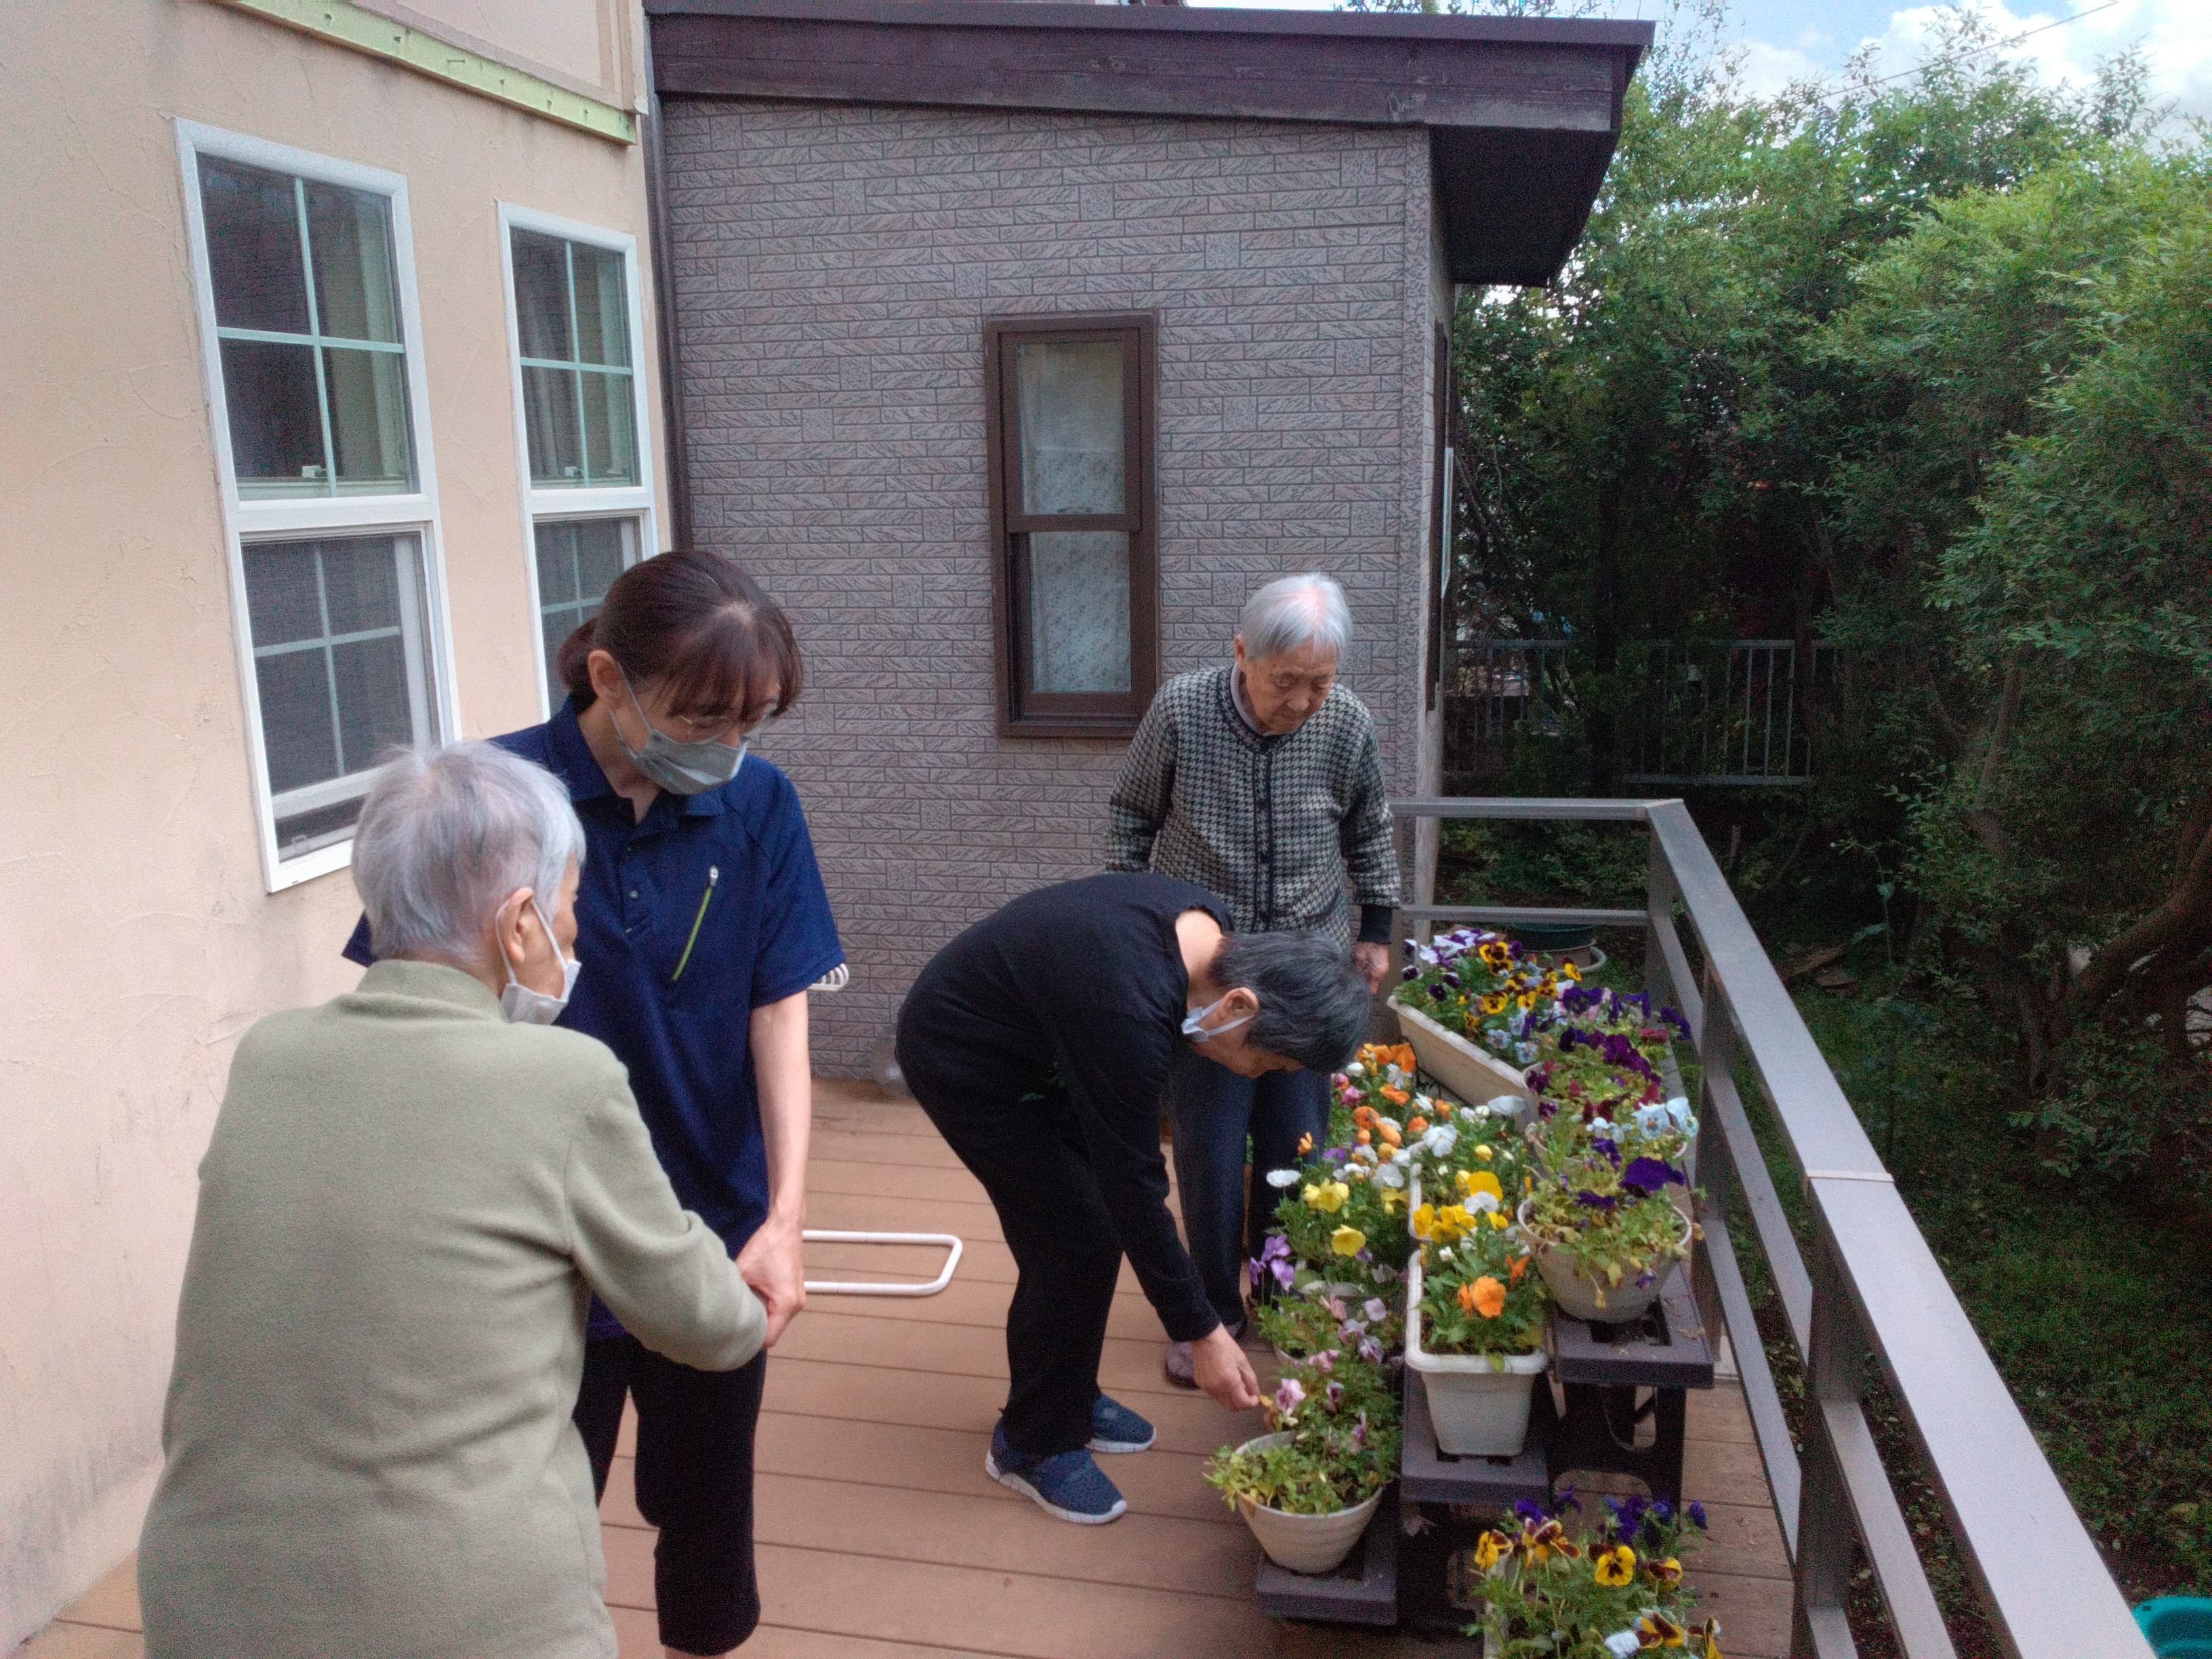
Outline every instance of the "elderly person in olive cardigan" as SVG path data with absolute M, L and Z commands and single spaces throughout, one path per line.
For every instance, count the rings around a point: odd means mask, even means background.
M 1160 689 L 1131 744 L 1111 799 L 1108 864 L 1112 870 L 1161 872 L 1211 890 L 1229 902 L 1237 931 L 1316 931 L 1349 948 L 1372 992 L 1385 975 L 1399 874 L 1377 740 L 1369 710 L 1335 678 L 1352 623 L 1340 586 L 1324 574 L 1287 575 L 1260 588 L 1244 605 L 1229 664 L 1176 677 Z M 1327 1131 L 1327 1075 L 1291 1071 L 1251 1080 L 1186 1057 L 1170 1077 L 1169 1103 L 1185 1235 L 1217 1315 L 1232 1332 L 1242 1328 L 1246 1260 L 1257 1255 L 1272 1218 L 1273 1191 L 1257 1183 L 1263 1172 L 1296 1164 L 1300 1137 Z M 1189 1344 L 1170 1343 L 1164 1365 L 1170 1382 L 1194 1383 Z M 1246 1135 L 1250 1134 L 1252 1190 L 1247 1193 Z
M 392 760 L 371 786 L 352 862 L 380 958 L 351 994 L 263 1019 L 240 1042 L 201 1176 L 164 1427 L 165 1464 L 143 1533 L 138 1569 L 148 1654 L 162 1659 L 612 1659 L 592 1469 L 571 1416 L 582 1368 L 586 1304 L 594 1291 L 646 1345 L 697 1369 L 734 1370 L 760 1351 L 766 1317 L 712 1230 L 678 1206 L 615 1056 L 597 1040 L 550 1025 L 574 983 L 574 895 L 584 836 L 561 785 L 541 768 L 482 743 Z

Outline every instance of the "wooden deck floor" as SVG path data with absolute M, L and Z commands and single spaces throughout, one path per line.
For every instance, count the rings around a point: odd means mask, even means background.
M 1125 1267 L 1103 1358 L 1102 1386 L 1154 1420 L 1161 1439 L 1151 1453 L 1101 1460 L 1129 1500 L 1129 1514 L 1109 1527 L 1080 1529 L 1055 1522 L 983 1476 L 981 1464 L 1005 1384 L 1002 1320 L 1013 1268 L 984 1196 L 915 1108 L 881 1101 L 866 1085 L 818 1083 L 809 1221 L 816 1228 L 953 1231 L 967 1243 L 955 1282 L 933 1298 L 817 1297 L 774 1352 L 760 1435 L 757 1516 L 764 1623 L 743 1651 L 759 1659 L 942 1659 L 960 1654 L 1041 1659 L 1244 1659 L 1248 1656 L 1433 1656 L 1458 1649 L 1384 1635 L 1278 1624 L 1258 1613 L 1251 1594 L 1257 1547 L 1199 1477 L 1206 1454 L 1259 1431 L 1256 1413 L 1240 1418 L 1164 1382 L 1158 1366 L 1164 1334 Z M 1690 1566 L 1735 1659 L 1777 1659 L 1787 1650 L 1788 1571 L 1740 1395 L 1728 1385 L 1691 1397 L 1686 1492 L 1704 1499 L 1714 1531 Z M 628 1455 L 619 1456 L 602 1512 L 611 1603 L 625 1659 L 659 1654 L 653 1615 L 652 1534 L 635 1510 Z M 131 1560 L 21 1649 L 15 1659 L 143 1659 Z M 809 1273 L 872 1279 L 930 1276 L 939 1252 L 882 1247 L 813 1245 Z

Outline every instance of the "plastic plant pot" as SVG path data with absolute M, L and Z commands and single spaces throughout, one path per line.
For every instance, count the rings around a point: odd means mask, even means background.
M 1534 1384 L 1548 1365 L 1548 1357 L 1540 1348 L 1524 1354 L 1492 1355 L 1430 1354 L 1420 1345 L 1420 1304 L 1424 1271 L 1418 1253 L 1408 1264 L 1406 1364 L 1424 1377 L 1431 1420 L 1439 1450 L 1452 1456 L 1517 1456 L 1524 1448 Z
M 1413 1048 L 1419 1066 L 1459 1098 L 1472 1104 L 1509 1095 L 1528 1100 L 1532 1094 L 1522 1071 L 1405 1003 L 1394 1001 L 1391 1006 L 1399 1018 L 1401 1035 Z
M 1625 1324 L 1639 1317 L 1658 1299 L 1672 1261 L 1655 1264 L 1651 1283 L 1639 1287 L 1632 1278 L 1617 1285 L 1602 1285 L 1583 1275 L 1571 1258 L 1562 1249 L 1535 1238 L 1528 1227 L 1528 1202 L 1524 1200 L 1516 1216 L 1535 1259 L 1536 1267 L 1561 1314 L 1594 1324 Z M 1681 1239 L 1686 1249 L 1692 1236 L 1692 1223 L 1686 1214 L 1681 1218 Z
M 1361 1503 L 1328 1515 L 1292 1514 L 1267 1508 L 1240 1494 L 1237 1508 L 1269 1559 L 1289 1571 L 1310 1576 L 1328 1574 L 1342 1565 L 1358 1541 L 1381 1499 L 1379 1492 Z M 1279 1432 L 1248 1440 L 1238 1450 L 1263 1449 L 1288 1443 L 1293 1437 L 1289 1432 Z

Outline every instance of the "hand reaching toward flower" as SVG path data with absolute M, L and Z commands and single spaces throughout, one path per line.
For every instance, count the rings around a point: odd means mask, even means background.
M 1250 1410 L 1261 1403 L 1257 1379 L 1250 1362 L 1225 1326 L 1218 1326 L 1208 1335 L 1194 1342 L 1192 1353 L 1196 1386 L 1224 1407 L 1233 1411 Z

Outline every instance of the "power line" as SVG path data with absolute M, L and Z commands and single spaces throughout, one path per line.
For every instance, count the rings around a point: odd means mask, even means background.
M 2118 5 L 2121 0 L 2105 0 L 2069 15 L 2025 31 L 2008 39 L 1916 65 L 1912 68 L 1872 80 L 1857 82 L 1854 87 L 1825 95 L 1832 98 L 1844 90 L 1863 89 L 1921 75 L 1993 52 L 2006 50 L 2033 36 L 2063 27 Z

